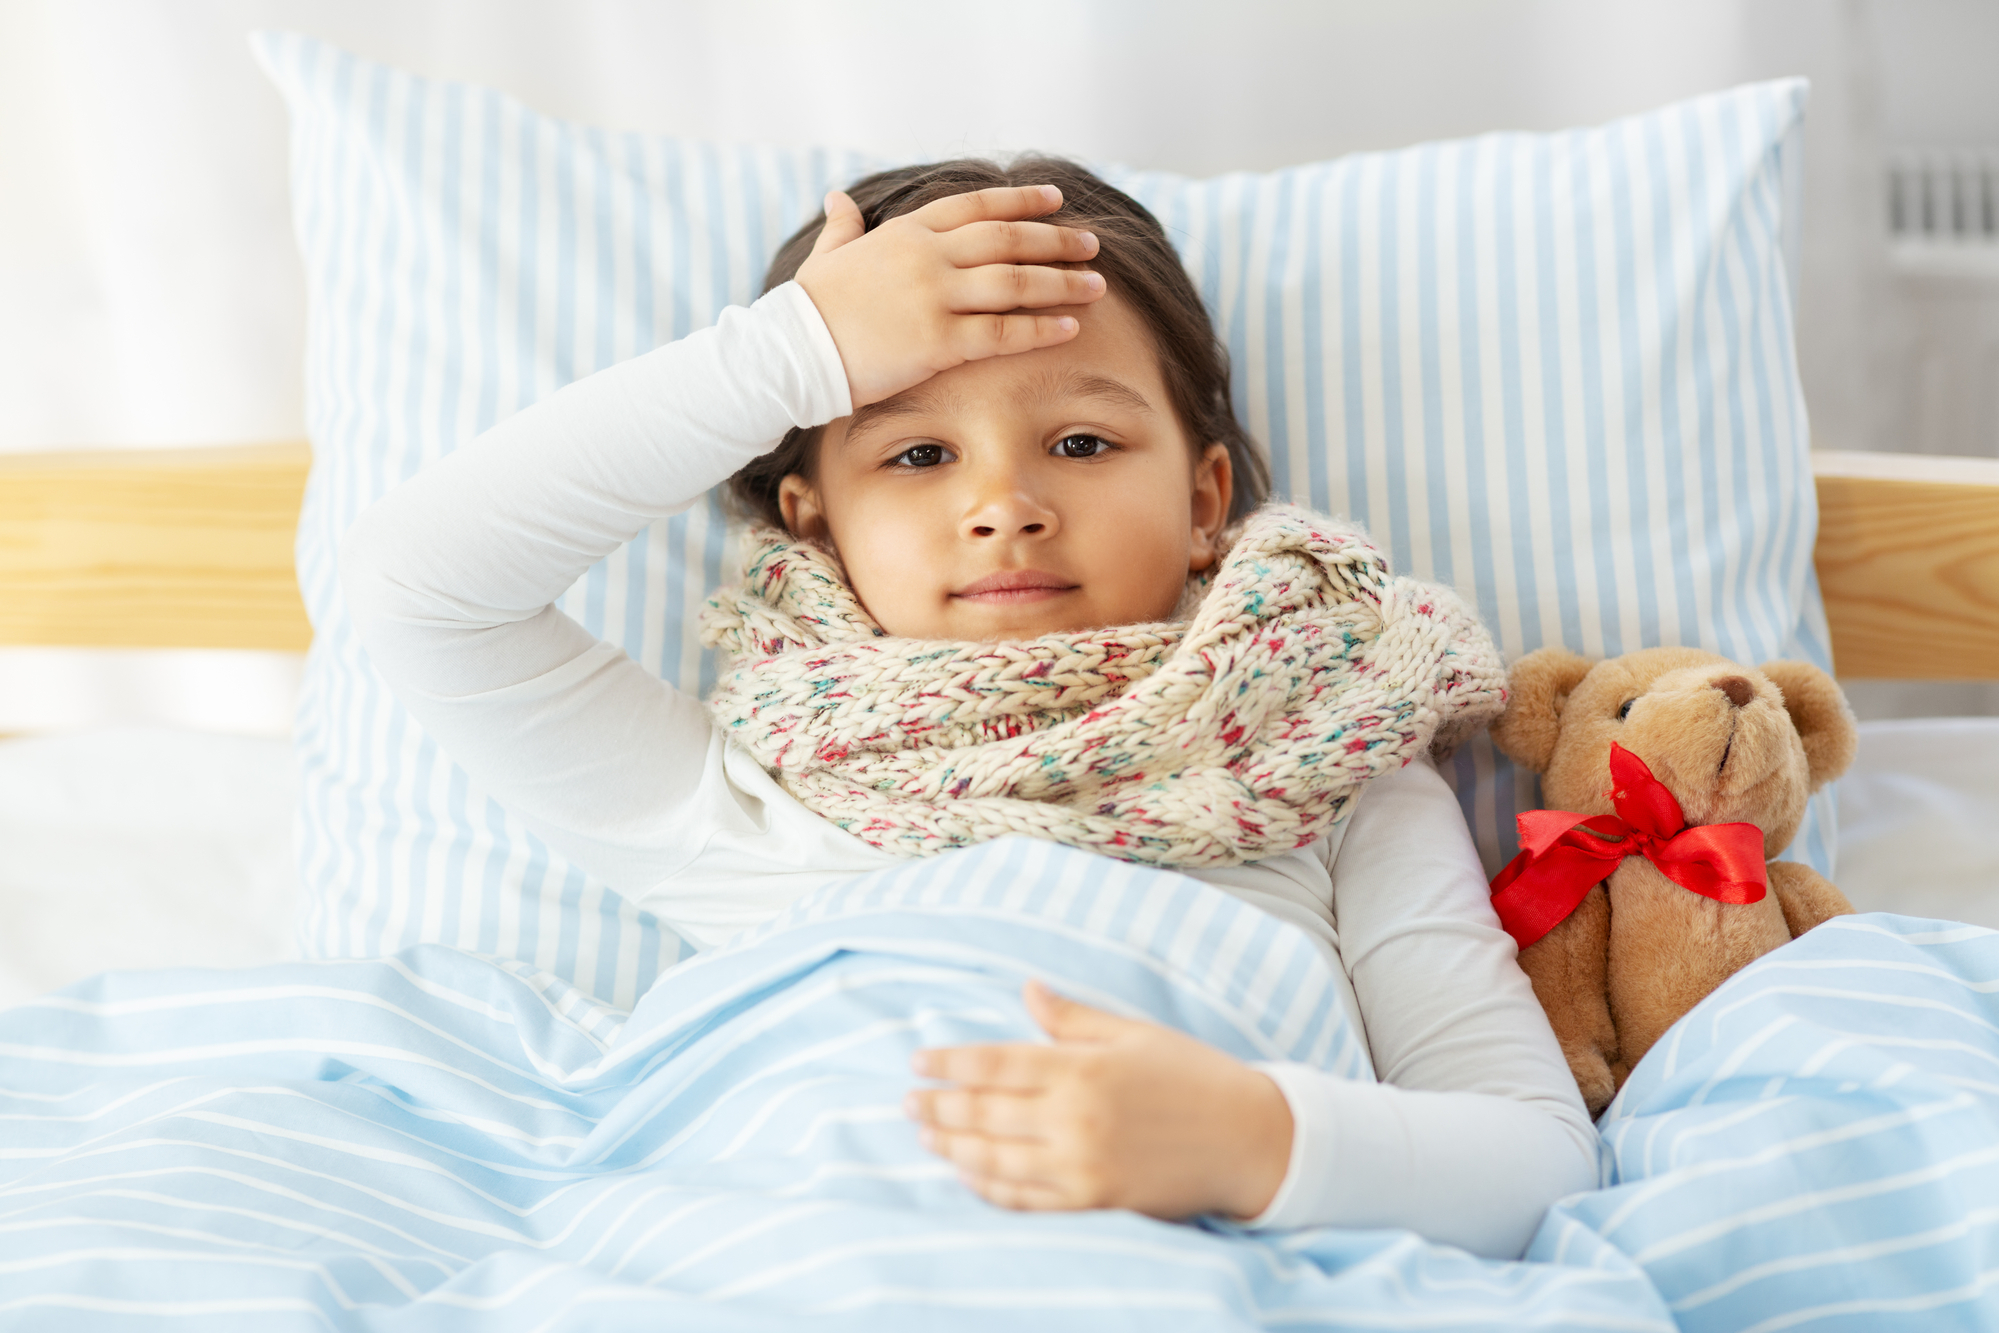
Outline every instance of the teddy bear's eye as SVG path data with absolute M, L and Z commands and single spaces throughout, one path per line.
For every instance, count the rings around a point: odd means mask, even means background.
M 1621 721 L 1627 718 L 1635 702 L 1635 698 L 1626 700 L 1619 709 L 1616 715 L 1617 719 Z

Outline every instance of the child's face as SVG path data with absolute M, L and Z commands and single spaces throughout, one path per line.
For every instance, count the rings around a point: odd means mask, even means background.
M 815 481 L 786 477 L 780 497 L 787 524 L 799 536 L 830 538 L 862 603 L 890 635 L 937 639 L 998 640 L 1165 619 L 1175 609 L 1189 573 L 1209 567 L 1230 505 L 1231 478 L 1226 447 L 1212 444 L 1196 455 L 1174 411 L 1150 339 L 1124 302 L 1110 295 L 1087 308 L 1046 312 L 1078 315 L 1079 335 L 1060 346 L 967 362 L 824 428 Z

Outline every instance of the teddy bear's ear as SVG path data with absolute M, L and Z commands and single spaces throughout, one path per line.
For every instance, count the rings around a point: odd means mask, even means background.
M 1761 672 L 1775 683 L 1783 695 L 1785 706 L 1801 739 L 1808 764 L 1811 788 L 1815 790 L 1842 774 L 1853 761 L 1857 744 L 1857 727 L 1850 708 L 1836 683 L 1820 669 L 1804 662 L 1777 661 L 1762 665 Z
M 1508 672 L 1509 705 L 1490 731 L 1496 746 L 1516 763 L 1536 773 L 1544 772 L 1552 760 L 1560 732 L 1561 712 L 1569 694 L 1591 670 L 1593 663 L 1565 649 L 1554 647 L 1536 650 L 1517 661 Z

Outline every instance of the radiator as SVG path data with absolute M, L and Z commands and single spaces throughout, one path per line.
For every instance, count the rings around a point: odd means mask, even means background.
M 1888 153 L 1890 232 L 1899 241 L 1918 241 L 1999 244 L 1999 150 L 1963 149 L 1901 149 Z
M 1891 374 L 1894 394 L 1889 424 L 1895 447 L 1929 453 L 1999 456 L 1999 149 L 1904 149 L 1887 154 L 1892 308 L 1887 326 L 1892 331 Z

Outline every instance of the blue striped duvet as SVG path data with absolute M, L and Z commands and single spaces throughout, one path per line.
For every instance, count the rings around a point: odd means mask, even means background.
M 1193 880 L 1011 840 L 828 888 L 759 932 L 670 969 L 627 1015 L 546 974 L 430 945 L 381 961 L 109 976 L 0 1016 L 0 1327 L 142 1328 L 172 1317 L 197 1328 L 788 1329 L 809 1313 L 831 1328 L 1224 1327 L 1735 1329 L 1991 1326 L 1999 1308 L 1999 933 L 1875 915 L 1836 922 L 1751 967 L 1669 1034 L 1605 1117 L 1603 1189 L 1559 1204 L 1523 1264 L 1488 1263 L 1403 1233 L 1318 1230 L 1264 1237 L 1114 1214 L 1014 1215 L 983 1205 L 919 1148 L 898 1107 L 914 1046 L 1028 1035 L 1017 987 L 1032 973 L 1089 1002 L 1175 1024 L 1243 1057 L 1303 1059 L 1364 1079 L 1373 1075 L 1327 970 L 1302 935 Z

